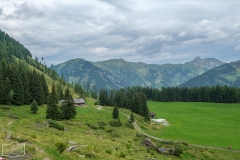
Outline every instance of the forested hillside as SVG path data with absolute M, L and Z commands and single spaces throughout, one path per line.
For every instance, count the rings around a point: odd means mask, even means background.
M 70 83 L 78 83 L 83 85 L 89 83 L 92 89 L 94 86 L 98 88 L 113 88 L 118 89 L 123 88 L 129 86 L 141 86 L 159 88 L 159 89 L 163 86 L 176 86 L 187 81 L 192 78 L 203 73 L 208 70 L 221 65 L 225 63 L 213 58 L 200 59 L 202 58 L 198 57 L 193 60 L 193 61 L 182 64 L 165 64 L 161 65 L 155 64 L 146 64 L 141 62 L 137 63 L 132 62 L 128 62 L 122 59 L 112 59 L 104 61 L 98 62 L 93 62 L 82 59 L 81 58 L 70 60 L 55 66 L 51 66 L 60 76 L 63 75 L 66 80 Z
M 234 61 L 236 62 L 227 63 L 223 65 L 212 69 L 208 71 L 203 74 L 196 77 L 178 86 L 181 87 L 188 87 L 201 86 L 205 86 L 222 85 L 235 86 L 239 86 L 240 84 L 240 61 Z
M 63 90 L 62 87 L 66 86 L 66 82 L 58 76 L 54 70 L 48 68 L 43 62 L 44 58 L 42 56 L 42 62 L 37 60 L 39 58 L 32 59 L 32 56 L 29 50 L 24 47 L 24 46 L 4 32 L 0 31 L 0 86 L 1 90 L 0 95 L 0 104 L 14 104 L 16 105 L 29 104 L 35 99 L 39 105 L 46 103 L 48 98 L 49 87 L 53 81 L 59 82 L 57 84 L 59 98 L 61 98 L 63 94 Z

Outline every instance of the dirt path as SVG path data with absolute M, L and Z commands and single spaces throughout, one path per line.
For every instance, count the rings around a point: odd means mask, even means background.
M 240 153 L 240 150 L 235 150 L 231 149 L 231 150 L 224 148 L 217 147 L 211 146 L 206 146 L 194 144 L 189 144 L 189 146 L 191 146 L 199 148 L 212 149 L 223 150 L 227 151 L 236 152 Z M 140 128 L 135 121 L 132 123 L 135 129 L 141 134 L 153 139 L 160 141 L 168 141 L 161 138 L 156 137 L 148 134 L 141 130 Z M 130 116 L 126 115 L 128 114 L 120 113 L 123 115 L 129 119 L 130 119 Z M 172 142 L 176 142 L 178 141 L 174 141 Z
M 12 133 L 11 132 L 7 132 L 7 134 L 5 138 L 6 143 L 7 142 L 11 141 L 11 137 Z

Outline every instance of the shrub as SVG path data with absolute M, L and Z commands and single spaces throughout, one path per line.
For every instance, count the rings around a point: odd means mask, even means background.
M 182 142 L 183 145 L 188 146 L 188 143 L 186 142 Z
M 180 156 L 183 152 L 182 148 L 178 146 L 175 146 L 175 151 L 174 155 L 178 157 L 180 157 Z
M 121 151 L 118 155 L 119 158 L 125 158 L 126 156 L 127 155 L 122 152 Z
M 11 114 L 10 113 L 9 118 L 17 119 L 20 119 L 18 116 Z
M 109 149 L 108 148 L 105 152 L 109 154 L 112 154 L 112 151 Z
M 6 110 L 10 110 L 10 107 L 8 106 L 1 106 L 0 109 Z
M 97 101 L 93 104 L 96 105 L 100 105 L 100 103 L 101 102 Z
M 18 142 L 19 143 L 27 142 L 28 140 L 26 138 L 16 137 L 13 135 L 12 134 L 11 139 Z
M 132 123 L 130 123 L 126 122 L 125 125 L 126 127 L 134 130 L 135 129 Z
M 120 121 L 120 119 L 116 119 L 118 120 L 113 120 L 109 121 L 109 125 L 112 126 L 117 127 L 121 127 L 122 125 Z
M 89 128 L 94 129 L 98 129 L 98 127 L 94 125 L 89 123 L 85 123 Z
M 51 127 L 57 129 L 61 131 L 64 131 L 64 126 L 52 120 L 49 120 L 48 123 L 49 123 L 49 127 Z
M 108 129 L 104 131 L 108 133 L 113 133 L 115 131 L 112 129 Z
M 65 145 L 67 144 L 62 142 L 58 142 L 54 145 L 56 146 L 58 151 L 61 153 L 65 150 L 67 145 Z
M 105 126 L 107 126 L 107 123 L 103 122 L 98 122 L 99 128 L 100 129 L 105 129 Z

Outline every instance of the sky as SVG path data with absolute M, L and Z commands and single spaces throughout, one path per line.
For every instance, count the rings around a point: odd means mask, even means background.
M 52 64 L 58 64 L 74 58 L 83 58 L 92 62 L 121 58 L 127 61 L 134 62 L 142 62 L 150 64 L 183 63 L 192 60 L 198 56 L 202 58 L 215 58 L 225 62 L 240 60 L 240 0 L 131 0 L 1 0 L 0 7 L 0 29 L 5 32 L 28 48 L 34 57 L 42 58 L 43 57 L 48 66 Z

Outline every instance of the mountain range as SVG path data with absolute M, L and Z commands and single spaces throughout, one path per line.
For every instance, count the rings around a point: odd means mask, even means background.
M 227 63 L 222 65 L 218 67 L 216 67 L 206 72 L 201 75 L 195 77 L 184 83 L 178 86 L 181 87 L 185 87 L 204 86 L 212 86 L 217 84 L 220 85 L 236 86 L 240 86 L 240 61 L 234 61 L 236 62 Z
M 58 74 L 63 76 L 65 80 L 71 83 L 77 83 L 84 84 L 88 83 L 92 86 L 96 86 L 98 88 L 118 88 L 130 86 L 143 86 L 147 87 L 160 88 L 163 86 L 177 86 L 182 84 L 190 80 L 195 77 L 200 75 L 216 67 L 223 65 L 225 63 L 213 58 L 209 58 L 201 59 L 200 57 L 196 57 L 195 59 L 189 62 L 182 64 L 147 64 L 140 62 L 137 63 L 133 62 L 128 62 L 122 59 L 112 59 L 104 61 L 97 62 L 93 62 L 85 60 L 81 58 L 70 60 L 52 67 Z

